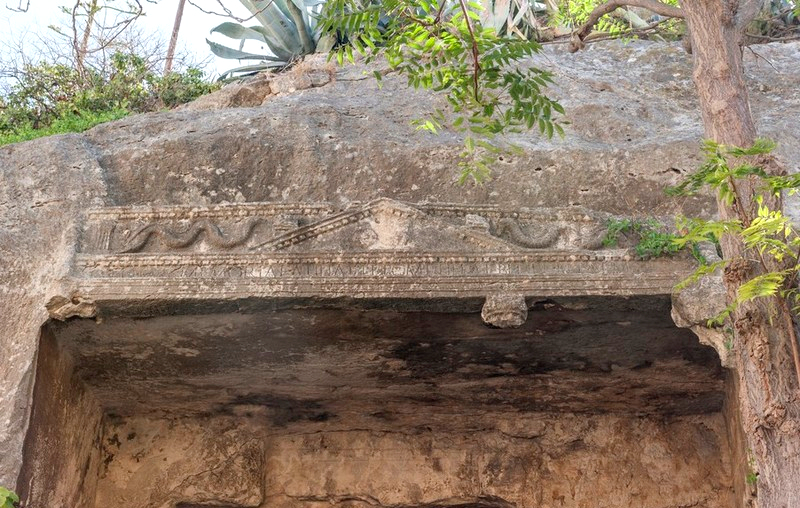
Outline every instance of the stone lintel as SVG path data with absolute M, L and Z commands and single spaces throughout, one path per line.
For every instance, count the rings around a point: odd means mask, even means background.
M 188 255 L 178 256 L 140 255 L 78 256 L 72 285 L 82 297 L 96 301 L 107 300 L 151 299 L 281 297 L 428 298 L 453 297 L 477 297 L 509 292 L 527 295 L 568 296 L 597 295 L 617 295 L 621 296 L 670 294 L 674 285 L 692 270 L 688 260 L 659 259 L 642 261 L 608 256 L 544 253 L 474 256 L 396 253 L 371 255 L 329 255 L 278 257 L 258 255 L 230 256 Z
M 692 262 L 685 258 L 639 259 L 628 250 L 603 248 L 601 240 L 606 230 L 607 216 L 582 209 L 529 209 L 510 211 L 491 206 L 408 204 L 385 198 L 337 210 L 327 203 L 293 204 L 250 203 L 207 207 L 119 207 L 90 210 L 81 245 L 73 264 L 71 285 L 81 297 L 94 301 L 321 297 L 326 298 L 466 298 L 503 294 L 561 296 L 616 295 L 621 296 L 670 294 L 675 283 L 691 271 Z

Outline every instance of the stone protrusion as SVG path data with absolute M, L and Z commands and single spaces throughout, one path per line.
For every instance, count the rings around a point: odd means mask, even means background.
M 677 327 L 688 328 L 699 337 L 700 343 L 713 347 L 717 351 L 723 367 L 734 368 L 731 338 L 725 334 L 723 327 L 708 327 L 709 321 L 722 313 L 726 307 L 726 293 L 721 275 L 717 273 L 703 278 L 693 285 L 673 295 L 671 316 Z
M 528 309 L 524 296 L 519 294 L 488 295 L 481 311 L 481 317 L 485 323 L 498 328 L 517 328 L 523 325 L 527 319 Z
M 74 294 L 70 299 L 62 296 L 53 296 L 46 305 L 50 317 L 57 320 L 62 321 L 72 317 L 91 318 L 97 317 L 97 308 L 94 302 Z
M 474 230 L 485 233 L 490 233 L 491 227 L 490 221 L 481 215 L 468 213 L 465 217 L 465 222 L 466 226 Z

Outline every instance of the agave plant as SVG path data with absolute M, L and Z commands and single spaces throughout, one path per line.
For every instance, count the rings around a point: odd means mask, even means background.
M 322 37 L 317 27 L 317 20 L 324 0 L 239 0 L 260 24 L 248 27 L 234 22 L 225 22 L 212 29 L 210 33 L 219 33 L 229 38 L 240 41 L 238 50 L 206 39 L 213 54 L 222 58 L 242 60 L 256 60 L 258 63 L 235 68 L 227 71 L 221 75 L 220 80 L 235 74 L 252 73 L 274 67 L 283 67 L 302 56 L 317 51 L 329 50 L 333 42 L 330 36 Z M 270 54 L 259 54 L 243 51 L 246 40 L 255 40 L 266 44 Z
M 544 3 L 532 0 L 479 0 L 483 10 L 479 12 L 482 26 L 494 29 L 499 36 L 516 35 L 528 40 L 535 39 L 537 35 L 537 30 L 542 26 L 536 18 L 536 14 L 543 14 L 548 10 Z

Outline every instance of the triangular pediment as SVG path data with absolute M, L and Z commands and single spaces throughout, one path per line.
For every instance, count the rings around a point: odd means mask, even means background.
M 443 251 L 454 252 L 509 251 L 515 249 L 512 244 L 490 234 L 487 228 L 459 225 L 435 216 L 408 204 L 386 198 L 382 198 L 332 215 L 302 227 L 287 232 L 255 248 L 256 251 L 351 252 L 370 251 L 407 251 L 430 252 Z

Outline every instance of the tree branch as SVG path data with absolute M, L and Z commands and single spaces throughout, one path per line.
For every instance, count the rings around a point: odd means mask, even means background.
M 14 12 L 23 12 L 21 13 L 28 12 L 30 5 L 30 0 L 26 0 L 24 7 L 23 4 L 23 0 L 19 0 L 18 5 L 17 7 L 11 7 L 6 4 L 6 9 L 7 9 Z
M 468 9 L 465 0 L 458 0 L 462 10 L 465 22 L 471 38 L 471 43 L 473 62 L 473 75 L 474 97 L 476 101 L 479 101 L 479 76 L 481 69 L 479 61 L 479 50 L 477 40 L 474 33 L 471 20 L 468 13 Z
M 590 14 L 586 22 L 573 33 L 570 52 L 576 52 L 584 46 L 583 41 L 589 34 L 601 17 L 612 12 L 620 7 L 625 6 L 644 8 L 662 16 L 674 18 L 684 18 L 685 16 L 682 9 L 665 4 L 657 0 L 609 0 L 609 1 L 596 7 Z
M 216 0 L 217 4 L 222 8 L 223 12 L 218 12 L 205 9 L 193 0 L 187 0 L 189 4 L 204 13 L 233 19 L 239 23 L 243 23 L 251 20 L 266 10 L 273 2 L 269 2 L 257 11 L 252 13 L 251 16 L 244 18 L 240 18 L 234 15 L 232 11 L 227 7 L 225 5 L 222 0 Z

